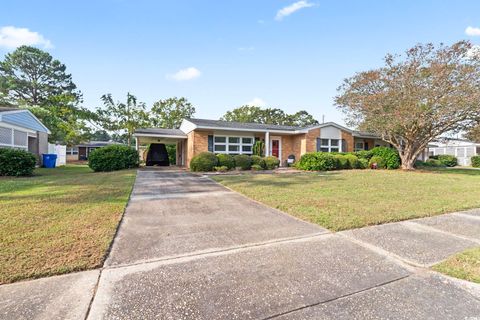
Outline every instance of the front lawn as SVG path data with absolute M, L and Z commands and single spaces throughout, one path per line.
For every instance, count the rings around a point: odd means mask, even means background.
M 466 209 L 480 207 L 480 170 L 462 169 L 436 169 L 427 171 L 406 172 L 398 170 L 352 170 L 290 174 L 266 174 L 230 176 L 226 175 L 214 176 L 215 180 L 251 198 L 300 218 L 320 225 L 334 231 L 434 215 Z
M 135 170 L 128 170 L 106 173 L 94 173 L 86 166 L 75 165 L 53 169 L 36 169 L 34 177 L 14 178 L 0 177 L 0 283 L 7 283 L 22 279 L 51 275 L 99 267 L 111 242 L 129 196 L 135 177 Z
M 441 263 L 433 267 L 434 270 L 441 272 L 450 276 L 478 283 L 480 283 L 480 247 L 477 248 L 469 249 L 452 257 Z

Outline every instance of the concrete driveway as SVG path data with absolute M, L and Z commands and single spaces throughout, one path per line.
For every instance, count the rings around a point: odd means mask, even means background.
M 448 278 L 425 269 L 450 254 L 480 244 L 480 212 L 462 213 L 372 227 L 333 234 L 317 226 L 296 219 L 248 199 L 219 185 L 207 178 L 176 170 L 145 169 L 139 171 L 131 198 L 108 260 L 102 270 L 49 278 L 0 287 L 0 318 L 15 319 L 232 319 L 475 319 L 480 317 L 480 289 L 478 285 Z M 40 295 L 41 289 L 50 287 L 57 293 Z M 76 308 L 60 308 L 59 303 Z M 11 296 L 21 296 L 21 303 Z

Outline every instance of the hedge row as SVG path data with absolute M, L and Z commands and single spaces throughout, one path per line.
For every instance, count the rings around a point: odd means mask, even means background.
M 335 153 L 315 152 L 304 154 L 295 165 L 298 169 L 310 171 L 327 171 L 332 170 L 355 169 L 377 168 L 382 169 L 399 169 L 401 162 L 398 153 L 395 149 L 384 147 L 377 147 L 371 150 L 347 153 Z
M 251 156 L 247 155 L 240 155 L 216 154 L 209 152 L 203 152 L 192 158 L 190 165 L 190 169 L 193 171 L 220 171 L 222 172 L 237 168 L 241 170 L 266 170 L 264 169 L 272 170 L 279 166 L 280 162 L 277 158 L 272 156 L 266 157 L 262 157 L 254 155 Z
M 127 146 L 121 145 L 111 145 L 104 147 L 95 149 L 89 154 L 88 161 L 88 166 L 93 170 L 97 172 L 106 171 L 112 171 L 139 167 L 139 156 L 137 151 L 133 148 Z
M 35 168 L 36 162 L 36 158 L 33 154 L 28 151 L 8 148 L 0 148 L 0 176 L 28 176 L 32 175 Z
M 452 155 L 435 155 L 437 156 L 432 156 L 428 158 L 430 159 L 437 160 L 442 164 L 447 167 L 454 167 L 458 165 L 458 161 L 456 157 Z
M 472 156 L 471 159 L 471 163 L 472 167 L 480 168 L 480 156 L 478 155 L 476 156 Z

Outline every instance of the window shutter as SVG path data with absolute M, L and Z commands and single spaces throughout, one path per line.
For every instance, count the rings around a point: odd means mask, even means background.
M 321 145 L 321 140 L 322 139 L 318 138 L 316 140 L 316 150 L 317 152 L 320 151 Z
M 209 152 L 213 152 L 214 150 L 213 137 L 214 139 L 213 135 L 208 135 L 208 150 Z
M 341 152 L 347 152 L 348 149 L 348 145 L 346 140 L 344 139 L 342 139 L 341 142 Z
M 364 145 L 364 150 L 369 150 L 369 146 L 368 142 L 365 142 Z

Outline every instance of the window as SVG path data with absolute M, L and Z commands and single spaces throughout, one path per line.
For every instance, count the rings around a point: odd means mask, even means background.
M 363 141 L 361 142 L 355 142 L 355 146 L 354 151 L 360 151 L 364 150 L 364 143 Z
M 225 136 L 214 136 L 214 152 L 216 153 L 239 154 L 252 154 L 254 138 L 252 137 Z
M 340 147 L 340 140 L 338 139 L 320 139 L 320 147 L 319 151 L 324 152 L 339 152 L 340 150 L 339 145 Z
M 78 153 L 78 147 L 70 147 L 72 148 L 67 148 L 66 150 L 66 154 L 69 155 L 77 155 Z
M 0 127 L 0 145 L 7 145 L 11 146 L 12 144 L 12 129 L 8 128 Z
M 14 130 L 14 145 L 17 146 L 27 147 L 28 144 L 27 139 L 28 135 L 27 132 L 22 131 L 18 130 Z

